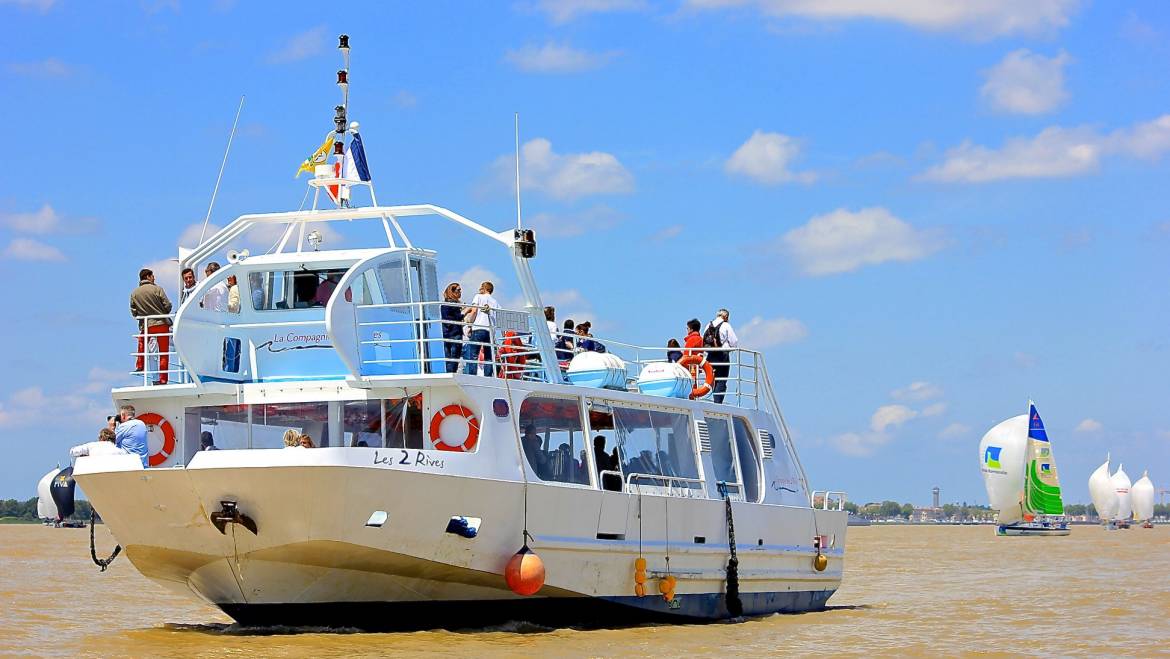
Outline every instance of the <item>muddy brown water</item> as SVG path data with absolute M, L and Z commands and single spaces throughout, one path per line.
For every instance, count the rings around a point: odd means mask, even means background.
M 733 657 L 806 656 L 811 654 L 947 656 L 980 653 L 997 655 L 1170 656 L 1170 527 L 1109 532 L 1095 527 L 1078 527 L 1066 538 L 995 538 L 991 527 L 872 526 L 849 529 L 845 582 L 824 612 L 770 616 L 733 624 L 650 626 L 603 630 L 547 629 L 519 623 L 486 629 L 383 634 L 238 628 L 220 611 L 191 597 L 173 593 L 140 576 L 123 556 L 106 573 L 99 573 L 88 557 L 88 531 L 12 525 L 0 527 L 0 655 L 137 656 L 415 656 L 423 654 L 457 657 Z M 98 549 L 112 549 L 113 539 L 99 527 Z

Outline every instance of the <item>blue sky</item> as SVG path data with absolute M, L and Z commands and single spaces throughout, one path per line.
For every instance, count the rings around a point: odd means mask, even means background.
M 4 317 L 0 425 L 7 457 L 0 465 L 0 497 L 31 497 L 38 477 L 98 429 L 132 351 L 126 300 L 140 266 L 169 259 L 203 219 L 239 96 L 248 97 L 211 223 L 220 226 L 242 213 L 296 209 L 305 189 L 291 174 L 331 125 L 339 32 L 352 35 L 351 118 L 360 121 L 381 203 L 436 203 L 503 230 L 515 220 L 510 178 L 514 112 L 521 112 L 525 216 L 541 236 L 536 273 L 550 302 L 618 339 L 657 345 L 680 333 L 685 320 L 727 306 L 745 343 L 764 350 L 812 485 L 849 491 L 852 499 L 925 502 L 936 484 L 947 501 L 986 501 L 976 463 L 979 436 L 1035 399 L 1052 436 L 1069 500 L 1087 501 L 1086 478 L 1109 450 L 1135 479 L 1147 468 L 1158 486 L 1170 486 L 1170 309 L 1166 294 L 1170 256 L 1170 7 L 1158 2 L 882 2 L 547 0 L 506 3 L 351 3 L 324 11 L 320 3 L 173 2 L 87 3 L 64 0 L 1 0 L 7 45 L 0 59 L 0 118 L 9 131 L 8 177 L 0 186 L 0 269 L 14 302 Z M 463 234 L 421 227 L 415 240 L 439 250 L 444 273 L 508 273 L 503 251 Z M 358 238 L 341 232 L 329 240 L 353 246 Z

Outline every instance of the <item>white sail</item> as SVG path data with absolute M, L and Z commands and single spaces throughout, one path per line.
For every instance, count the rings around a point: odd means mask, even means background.
M 1154 508 L 1155 488 L 1148 476 L 1148 472 L 1144 472 L 1142 477 L 1130 487 L 1130 494 L 1135 521 L 1143 522 L 1154 518 Z
M 1118 469 L 1112 476 L 1111 481 L 1116 492 L 1118 501 L 1118 507 L 1116 519 L 1121 520 L 1129 520 L 1132 514 L 1132 506 L 1130 492 L 1132 484 L 1130 479 L 1120 463 Z
M 61 469 L 55 468 L 44 475 L 38 483 L 37 490 L 38 497 L 37 506 L 37 514 L 40 519 L 57 519 L 57 508 L 53 500 L 50 487 L 53 479 Z
M 1092 501 L 1098 515 L 1102 521 L 1115 520 L 1118 510 L 1118 497 L 1109 474 L 1109 461 L 1108 459 L 1093 472 L 1089 479 L 1088 485 Z
M 999 521 L 1002 525 L 1022 520 L 1023 512 L 1021 506 L 1024 489 L 1024 467 L 1028 430 L 1028 414 L 1023 414 L 1006 420 L 993 427 L 982 438 L 979 449 L 980 463 L 990 507 L 999 511 Z

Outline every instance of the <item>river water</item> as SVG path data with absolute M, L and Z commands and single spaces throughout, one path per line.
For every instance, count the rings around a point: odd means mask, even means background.
M 301 632 L 238 629 L 219 610 L 146 581 L 123 556 L 104 574 L 97 571 L 88 557 L 88 531 L 0 525 L 0 655 L 141 656 L 194 655 L 227 658 L 249 654 L 316 657 L 368 655 L 415 656 L 424 653 L 455 657 L 725 657 L 799 655 L 822 653 L 932 656 L 983 653 L 1002 655 L 1170 656 L 1170 527 L 1109 532 L 1095 527 L 1078 527 L 1066 538 L 996 538 L 991 527 L 876 526 L 850 528 L 845 581 L 825 612 L 768 617 L 732 624 L 639 627 L 613 630 L 544 629 L 521 624 L 483 630 L 386 634 Z M 113 547 L 112 537 L 99 528 L 99 550 Z

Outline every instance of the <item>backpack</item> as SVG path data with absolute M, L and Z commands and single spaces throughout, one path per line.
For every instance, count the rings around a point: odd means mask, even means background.
M 718 328 L 713 323 L 709 323 L 703 334 L 703 347 L 716 348 L 721 347 Z

